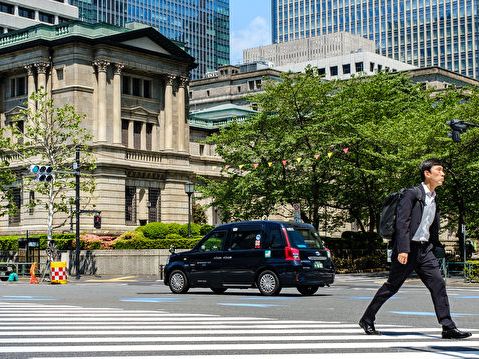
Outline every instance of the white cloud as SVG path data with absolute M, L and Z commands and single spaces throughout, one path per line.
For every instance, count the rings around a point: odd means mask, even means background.
M 271 42 L 271 38 L 270 27 L 267 20 L 263 17 L 257 16 L 250 22 L 246 28 L 231 32 L 230 45 L 230 60 L 231 64 L 236 64 L 241 63 L 243 58 L 242 51 L 245 49 L 270 44 Z

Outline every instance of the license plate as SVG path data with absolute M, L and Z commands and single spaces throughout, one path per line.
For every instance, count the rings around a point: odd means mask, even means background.
M 314 261 L 313 264 L 313 268 L 318 269 L 324 268 L 323 267 L 323 263 L 319 261 Z

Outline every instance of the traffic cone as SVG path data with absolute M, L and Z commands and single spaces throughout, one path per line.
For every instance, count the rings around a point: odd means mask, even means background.
M 36 270 L 36 262 L 33 262 L 30 268 L 30 284 L 39 284 L 38 280 L 35 274 Z

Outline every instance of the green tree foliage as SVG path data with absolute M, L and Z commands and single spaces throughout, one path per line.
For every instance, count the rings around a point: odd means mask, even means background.
M 323 81 L 310 69 L 304 74 L 284 74 L 281 82 L 266 84 L 263 93 L 252 98 L 262 110 L 245 122 L 235 122 L 210 138 L 210 142 L 217 144 L 217 152 L 226 160 L 222 180 L 204 179 L 204 185 L 200 189 L 205 197 L 213 198 L 212 205 L 219 207 L 224 220 L 259 218 L 270 215 L 283 204 L 300 203 L 302 219 L 316 226 L 336 226 L 355 221 L 362 231 L 375 231 L 382 203 L 387 194 L 405 186 L 410 186 L 419 182 L 418 164 L 425 158 L 436 157 L 446 159 L 447 169 L 452 171 L 441 194 L 441 205 L 448 209 L 450 218 L 456 220 L 461 212 L 470 213 L 471 224 L 477 217 L 477 178 L 471 174 L 477 171 L 477 130 L 466 134 L 460 145 L 455 144 L 447 137 L 448 127 L 445 122 L 455 117 L 473 122 L 478 118 L 478 90 L 464 91 L 452 89 L 444 93 L 431 92 L 422 85 L 413 83 L 407 75 L 382 73 L 369 77 L 357 77 L 344 81 Z M 467 202 L 468 210 L 462 210 L 460 201 Z M 325 216 L 324 208 L 333 208 Z
M 0 217 L 8 213 L 14 213 L 17 209 L 14 205 L 12 199 L 12 194 L 11 190 L 13 186 L 16 179 L 15 173 L 10 168 L 11 153 L 8 149 L 10 146 L 10 139 L 6 133 L 5 128 L 0 128 Z
M 82 178 L 81 187 L 83 203 L 87 203 L 88 195 L 93 192 L 95 183 L 92 177 L 86 174 L 95 167 L 95 161 L 88 144 L 92 137 L 88 131 L 80 125 L 85 115 L 78 114 L 72 105 L 67 104 L 56 108 L 53 100 L 45 91 L 41 90 L 32 94 L 29 100 L 37 106 L 22 109 L 15 117 L 10 127 L 10 131 L 13 139 L 10 143 L 9 151 L 16 154 L 15 167 L 27 175 L 23 177 L 23 186 L 38 194 L 28 206 L 45 205 L 48 214 L 47 218 L 48 240 L 52 240 L 53 218 L 56 213 L 68 213 L 74 198 L 75 178 L 72 165 L 75 160 L 75 148 L 80 148 Z M 54 174 L 54 180 L 50 182 L 43 182 L 35 181 L 33 176 L 27 174 L 30 164 L 40 164 L 53 166 Z M 19 121 L 23 121 L 23 132 L 14 124 Z

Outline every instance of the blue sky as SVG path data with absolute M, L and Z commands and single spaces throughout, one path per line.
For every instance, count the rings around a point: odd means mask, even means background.
M 248 48 L 271 44 L 271 0 L 230 0 L 230 64 L 237 64 L 242 62 L 242 50 Z

